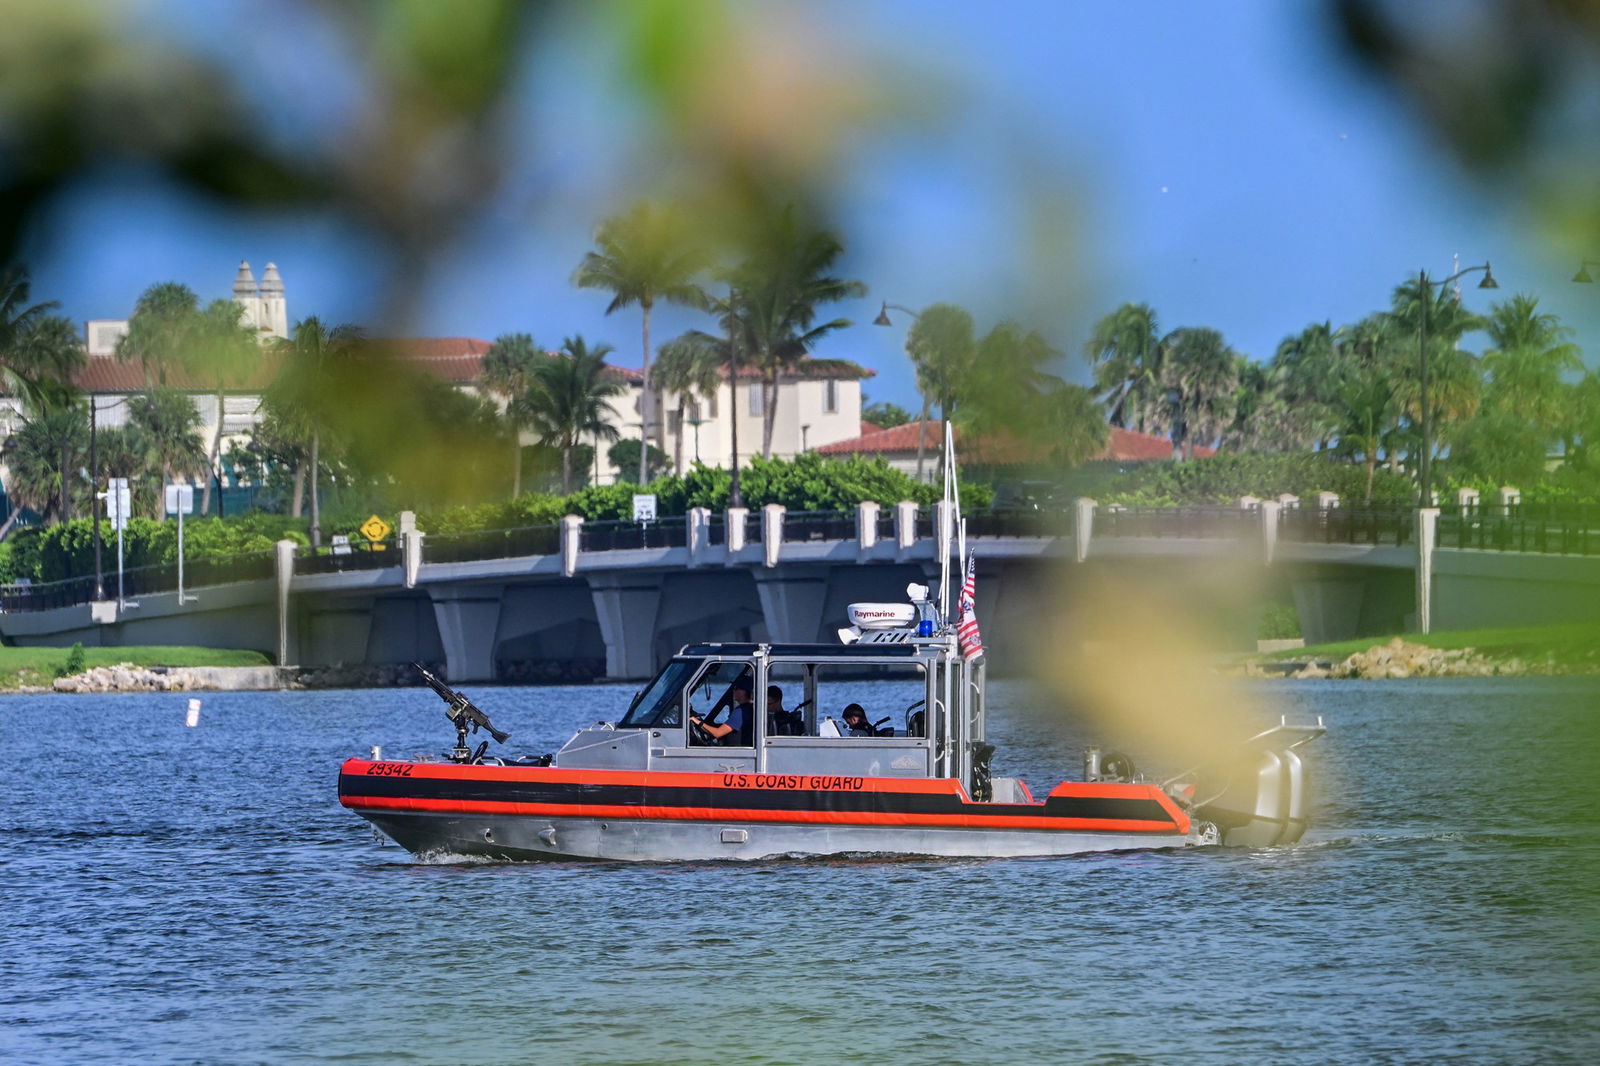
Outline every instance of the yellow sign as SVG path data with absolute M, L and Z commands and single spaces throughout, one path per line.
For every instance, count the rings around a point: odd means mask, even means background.
M 374 513 L 358 529 L 370 542 L 377 542 L 386 539 L 392 531 L 392 527 L 380 517 Z

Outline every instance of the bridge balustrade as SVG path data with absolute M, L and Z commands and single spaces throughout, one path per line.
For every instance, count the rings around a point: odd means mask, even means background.
M 401 553 L 397 544 L 392 540 L 378 542 L 352 541 L 348 546 L 348 552 L 336 552 L 332 546 L 325 545 L 317 550 L 306 545 L 296 551 L 295 572 L 305 574 L 330 573 L 375 569 L 401 565 Z
M 583 524 L 579 544 L 580 552 L 596 552 L 637 549 L 687 547 L 687 521 L 684 516 L 664 518 L 648 524 L 622 520 L 587 521 Z
M 481 560 L 557 554 L 560 550 L 560 529 L 556 523 L 449 534 L 427 534 L 424 539 L 423 560 L 429 563 L 455 563 Z
M 1199 506 L 1195 507 L 1130 507 L 1113 510 L 1109 508 L 1095 517 L 1095 536 L 1160 538 L 1234 539 L 1257 536 L 1261 520 L 1257 511 L 1223 506 Z
M 1415 542 L 1416 515 L 1414 511 L 1406 505 L 1388 506 L 1379 505 L 1325 508 L 1301 508 L 1283 512 L 1279 528 L 1280 540 L 1334 544 L 1355 544 L 1403 546 Z
M 835 511 L 818 511 L 812 512 L 794 511 L 785 513 L 782 537 L 785 542 L 853 540 L 857 537 L 855 513 Z
M 7 612 L 38 611 L 76 606 L 93 602 L 95 598 L 95 578 L 88 576 L 52 582 L 0 586 L 0 609 Z M 275 571 L 274 553 L 248 553 L 212 559 L 186 560 L 184 568 L 185 592 L 205 587 L 273 578 Z M 178 567 L 176 562 L 129 568 L 122 571 L 121 582 L 124 598 L 134 599 L 142 595 L 175 591 L 178 586 Z M 104 574 L 103 585 L 107 597 L 116 597 L 119 576 L 114 569 Z
M 1072 511 L 1020 508 L 983 511 L 965 516 L 968 537 L 1058 538 L 1071 536 L 1075 526 L 1075 516 Z
M 93 602 L 95 581 L 93 577 L 47 582 L 0 585 L 0 610 L 8 613 L 50 610 Z M 114 573 L 109 583 L 114 595 L 115 579 Z
M 1439 546 L 1483 550 L 1553 554 L 1600 555 L 1600 508 L 1586 504 L 1513 504 L 1507 514 L 1484 513 L 1484 509 L 1441 508 L 1438 541 Z

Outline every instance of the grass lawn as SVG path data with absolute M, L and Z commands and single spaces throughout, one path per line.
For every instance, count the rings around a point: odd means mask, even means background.
M 83 649 L 84 669 L 128 663 L 141 667 L 156 666 L 186 667 L 193 666 L 255 666 L 270 665 L 270 659 L 256 651 L 194 647 L 128 646 L 124 647 L 87 647 Z M 35 647 L 0 647 L 0 689 L 50 684 L 64 668 L 71 653 L 71 648 Z
M 1595 652 L 1600 649 L 1600 624 L 1585 623 L 1529 627 L 1506 627 L 1437 632 L 1399 634 L 1404 641 L 1440 650 L 1452 650 L 1470 647 L 1492 659 L 1554 655 L 1558 662 L 1569 663 L 1593 661 Z M 1381 636 L 1310 646 L 1269 654 L 1266 659 L 1299 659 L 1312 658 L 1338 661 L 1391 640 L 1393 636 Z

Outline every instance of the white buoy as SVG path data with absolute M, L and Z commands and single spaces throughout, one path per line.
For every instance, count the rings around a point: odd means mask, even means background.
M 201 700 L 197 698 L 192 698 L 188 700 L 186 719 L 185 723 L 187 727 L 197 727 L 199 723 L 200 712 L 201 708 Z
M 371 749 L 371 761 L 382 761 L 382 749 L 380 745 L 373 745 Z

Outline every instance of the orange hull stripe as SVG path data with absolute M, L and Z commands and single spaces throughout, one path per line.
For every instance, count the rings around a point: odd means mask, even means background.
M 348 808 L 402 813 L 419 812 L 655 820 L 727 822 L 759 822 L 886 826 L 916 826 L 958 828 L 1006 828 L 1180 834 L 1188 832 L 1187 817 L 1175 822 L 978 814 L 937 815 L 884 812 L 793 811 L 651 806 L 525 803 L 518 802 L 346 796 L 340 802 Z

